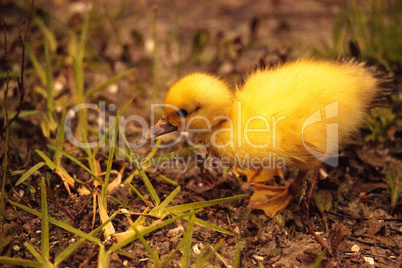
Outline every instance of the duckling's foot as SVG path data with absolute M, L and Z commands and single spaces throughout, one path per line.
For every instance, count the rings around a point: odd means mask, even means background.
M 290 202 L 291 202 L 292 198 L 289 193 L 289 186 L 270 186 L 254 183 L 255 191 L 249 202 L 249 209 L 259 209 L 264 210 L 265 214 L 270 217 L 274 217 L 280 211 L 286 208 Z

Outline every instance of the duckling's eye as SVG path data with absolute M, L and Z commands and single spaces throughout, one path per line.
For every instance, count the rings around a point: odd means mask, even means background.
M 177 111 L 177 115 L 183 118 L 187 116 L 188 114 L 189 113 L 185 110 L 183 109 L 179 109 L 181 110 Z

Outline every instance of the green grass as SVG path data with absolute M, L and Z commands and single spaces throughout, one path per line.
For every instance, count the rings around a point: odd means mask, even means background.
M 400 171 L 396 170 L 388 170 L 386 173 L 386 182 L 390 190 L 391 203 L 390 214 L 392 214 L 397 204 L 399 199 L 402 194 L 402 174 Z
M 97 228 L 91 233 L 87 234 L 63 222 L 50 218 L 48 214 L 47 208 L 46 185 L 43 177 L 41 185 L 41 213 L 18 203 L 10 201 L 10 204 L 26 211 L 42 219 L 42 226 L 41 253 L 37 252 L 29 243 L 24 244 L 27 248 L 37 260 L 37 263 L 27 260 L 0 258 L 0 262 L 12 264 L 17 263 L 34 267 L 41 266 L 52 267 L 57 266 L 76 252 L 85 240 L 90 241 L 99 246 L 99 262 L 107 267 L 112 253 L 119 251 L 125 246 L 137 239 L 141 241 L 153 260 L 156 267 L 168 267 L 169 263 L 178 252 L 183 248 L 182 264 L 188 266 L 190 259 L 190 250 L 192 243 L 192 226 L 195 224 L 209 228 L 227 235 L 232 235 L 229 231 L 203 220 L 196 218 L 196 214 L 200 212 L 206 207 L 229 202 L 246 197 L 242 195 L 208 201 L 174 206 L 169 206 L 170 202 L 180 193 L 181 189 L 177 187 L 166 199 L 161 202 L 156 191 L 149 180 L 148 177 L 139 164 L 138 159 L 132 159 L 133 153 L 126 142 L 126 152 L 127 161 L 133 162 L 144 182 L 153 202 L 154 208 L 148 212 L 142 213 L 138 220 L 134 223 L 128 218 L 130 225 L 135 232 L 129 235 L 113 246 L 108 250 L 106 250 L 99 239 L 93 237 L 94 234 L 105 228 L 108 224 L 112 224 L 112 220 L 116 215 L 116 213 L 103 222 L 101 226 Z M 38 150 L 37 153 L 44 161 L 38 163 L 22 174 L 16 185 L 18 185 L 25 182 L 27 178 L 37 171 L 46 166 L 52 170 L 64 170 L 61 159 L 64 156 L 98 180 L 102 186 L 101 202 L 107 214 L 108 183 L 107 174 L 110 174 L 113 160 L 116 150 L 116 146 L 117 132 L 127 142 L 124 137 L 124 133 L 118 128 L 118 120 L 113 124 L 109 128 L 114 130 L 112 139 L 109 143 L 110 147 L 109 157 L 107 161 L 107 172 L 104 180 L 95 175 L 92 171 L 81 162 L 69 154 L 63 151 L 60 145 L 64 139 L 57 135 L 57 146 L 49 146 L 54 152 L 53 160 L 43 152 Z M 178 245 L 171 253 L 167 259 L 160 261 L 157 253 L 150 248 L 143 236 L 147 234 L 169 225 L 180 219 L 184 219 L 188 221 L 188 226 L 185 235 L 182 240 Z M 56 256 L 53 264 L 49 260 L 49 223 L 57 226 L 77 235 L 82 237 L 82 239 L 68 247 Z M 155 219 L 153 223 L 149 226 L 144 226 L 144 220 L 148 215 Z M 149 203 L 138 190 L 129 184 L 137 195 L 147 204 Z M 206 262 L 209 258 L 204 258 L 202 262 Z M 147 159 L 152 160 L 149 154 Z M 174 217 L 165 219 L 170 216 Z
M 66 112 L 69 107 L 90 102 L 94 94 L 125 77 L 134 73 L 136 68 L 129 69 L 92 88 L 86 88 L 84 76 L 88 58 L 86 58 L 86 41 L 91 22 L 91 13 L 87 13 L 80 34 L 70 33 L 69 54 L 65 60 L 55 56 L 57 44 L 56 34 L 37 16 L 34 20 L 44 37 L 42 42 L 27 46 L 27 55 L 33 67 L 33 74 L 41 84 L 37 86 L 36 90 L 46 103 L 45 109 L 38 112 L 42 119 L 41 127 L 48 144 L 46 148 L 36 150 L 37 161 L 33 163 L 25 170 L 12 171 L 13 176 L 20 176 L 14 186 L 30 187 L 28 179 L 38 172 L 45 175 L 41 180 L 41 207 L 39 212 L 35 209 L 10 200 L 7 205 L 23 210 L 41 219 L 41 232 L 40 253 L 30 243 L 23 243 L 36 261 L 5 257 L 0 257 L 0 263 L 33 267 L 56 267 L 75 255 L 86 241 L 98 245 L 98 265 L 108 268 L 111 255 L 115 252 L 121 255 L 124 247 L 136 240 L 141 241 L 151 258 L 155 267 L 168 267 L 173 258 L 181 258 L 182 265 L 187 268 L 191 263 L 191 250 L 193 242 L 193 226 L 197 225 L 205 227 L 225 235 L 233 235 L 230 231 L 196 217 L 204 208 L 237 200 L 246 197 L 242 195 L 208 201 L 173 206 L 169 205 L 175 197 L 180 194 L 181 188 L 172 180 L 161 174 L 159 178 L 165 182 L 177 186 L 164 200 L 160 200 L 159 195 L 147 175 L 159 161 L 172 161 L 174 157 L 186 155 L 202 147 L 198 146 L 156 157 L 158 147 L 153 148 L 143 159 L 137 159 L 119 125 L 119 116 L 124 115 L 133 99 L 129 101 L 117 114 L 116 119 L 102 136 L 89 126 L 87 115 L 85 111 L 78 112 L 78 124 L 75 134 L 84 144 L 88 144 L 89 132 L 100 136 L 100 142 L 96 148 L 85 146 L 82 150 L 86 157 L 80 159 L 65 150 L 65 136 Z M 101 216 L 101 224 L 88 234 L 66 223 L 50 217 L 47 204 L 46 184 L 52 172 L 62 181 L 69 195 L 75 193 L 75 184 L 87 187 L 95 203 L 98 199 L 98 209 Z M 135 211 L 110 195 L 108 188 L 113 168 L 113 161 L 121 156 L 136 168 L 125 182 L 148 208 L 144 211 Z M 147 240 L 150 233 L 163 228 L 167 228 L 179 220 L 187 221 L 187 227 L 184 236 L 168 256 L 161 260 L 156 250 L 152 249 Z M 131 227 L 127 232 L 113 234 L 119 241 L 106 250 L 101 239 L 95 236 L 101 232 L 114 232 L 113 219 L 119 214 L 116 212 L 109 216 L 108 201 L 112 201 L 139 216 L 134 223 L 129 216 L 127 220 Z M 56 98 L 55 87 L 55 74 L 58 70 L 60 59 L 72 65 L 75 90 L 69 98 Z M 82 238 L 55 255 L 50 246 L 50 225 L 54 225 Z M 109 150 L 105 175 L 101 175 L 97 167 L 97 155 L 103 145 L 109 145 Z M 94 182 L 83 182 L 67 171 L 71 169 L 71 165 L 86 172 Z M 150 199 L 149 201 L 131 183 L 135 175 L 139 175 Z M 211 250 L 196 260 L 205 263 L 224 245 L 222 240 Z M 156 66 L 157 59 L 155 51 L 153 77 L 155 93 L 158 89 Z M 21 112 L 27 117 L 39 114 L 26 111 Z M 118 138 L 123 141 L 125 147 L 119 148 Z M 100 184 L 101 190 L 99 194 L 94 187 Z M 61 114 L 56 112 L 56 107 L 62 107 Z M 43 53 L 44 59 L 36 55 Z M 109 132 L 112 137 L 109 141 Z
M 402 62 L 402 27 L 400 27 L 400 15 L 402 12 L 402 2 L 397 0 L 385 1 L 387 0 L 354 0 L 350 1 L 344 0 L 342 2 L 340 11 L 335 20 L 333 31 L 333 46 L 324 46 L 316 49 L 314 53 L 328 58 L 328 56 L 339 59 L 344 58 L 356 57 L 362 60 L 368 60 L 381 64 L 391 71 L 393 63 Z

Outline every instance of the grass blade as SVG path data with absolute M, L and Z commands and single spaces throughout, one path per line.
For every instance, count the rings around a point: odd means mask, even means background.
M 105 133 L 100 139 L 98 145 L 94 148 L 93 153 L 95 156 L 99 150 L 103 145 L 104 147 L 105 142 L 110 143 L 108 138 L 106 137 L 109 137 L 110 130 L 114 128 L 114 121 L 113 124 L 109 127 Z M 120 112 L 121 112 L 121 115 L 124 115 L 131 104 L 135 98 L 133 97 L 134 98 L 130 99 Z M 88 126 L 88 129 L 97 136 L 99 137 L 101 134 L 96 130 Z
M 184 243 L 184 247 L 181 265 L 181 267 L 189 267 L 189 263 L 191 250 L 191 246 L 193 229 L 194 224 L 195 220 L 196 219 L 194 214 L 193 214 L 189 216 L 189 219 L 186 231 L 183 238 L 185 242 Z
M 70 195 L 71 195 L 71 193 L 69 187 L 70 187 L 74 188 L 75 182 L 75 181 L 68 173 L 63 166 L 58 166 L 60 167 L 56 167 L 54 171 L 57 175 L 59 175 L 63 182 L 63 183 L 65 186 Z
M 28 116 L 35 115 L 39 114 L 39 111 L 35 110 L 23 110 L 25 111 L 21 111 L 18 116 L 20 118 L 26 117 Z M 8 119 L 10 119 L 14 117 L 17 113 L 17 111 L 13 111 L 8 113 Z M 3 114 L 2 112 L 2 116 L 4 116 Z M 1 76 L 0 78 L 1 80 Z
M 108 220 L 109 218 L 107 211 L 104 207 L 101 198 L 101 193 L 97 192 L 96 195 L 98 202 L 98 212 L 102 223 Z M 115 229 L 112 223 L 110 223 L 106 226 L 105 226 L 103 235 L 105 239 L 116 233 Z
M 104 180 L 104 185 L 102 185 L 102 189 L 101 196 L 102 204 L 105 210 L 107 211 L 107 197 L 108 187 L 110 176 L 112 166 L 113 162 L 114 152 L 116 148 L 116 142 L 119 131 L 119 126 L 120 110 L 117 114 L 114 124 L 114 130 L 111 144 L 108 146 L 110 147 L 107 164 L 106 172 Z
M 42 263 L 36 261 L 28 260 L 23 259 L 0 256 L 0 263 L 8 264 L 16 266 L 31 267 L 42 267 Z
M 205 145 L 195 145 L 195 146 L 187 148 L 184 149 L 176 152 L 172 152 L 152 159 L 149 160 L 151 161 L 146 162 L 148 166 L 146 167 L 149 168 L 158 163 L 159 164 L 166 162 L 174 158 L 175 157 L 185 156 L 192 152 L 205 147 Z
M 137 195 L 144 203 L 148 205 L 148 203 L 143 196 L 134 186 L 129 183 L 128 184 L 129 186 Z
M 391 194 L 391 206 L 390 213 L 392 214 L 398 202 L 399 197 L 402 195 L 402 175 L 399 171 L 395 170 L 388 170 L 385 175 L 386 179 L 386 182 L 390 190 Z
M 247 197 L 247 195 L 243 194 L 239 195 L 236 195 L 236 196 L 218 199 L 193 203 L 180 205 L 175 206 L 166 208 L 165 210 L 166 212 L 175 213 L 180 213 L 191 210 L 207 207 L 215 205 L 229 202 L 241 199 Z
M 52 170 L 53 170 L 57 167 L 56 166 L 52 161 L 46 154 L 39 150 L 36 150 L 36 153 L 45 161 L 47 166 Z
M 155 206 L 159 205 L 160 201 L 160 200 L 152 184 L 143 170 L 139 162 L 128 143 L 127 139 L 125 137 L 124 133 L 123 133 L 120 128 L 120 137 L 123 141 L 126 147 L 127 150 L 128 148 L 129 153 L 125 153 L 125 157 L 130 163 L 134 164 L 134 167 L 138 170 L 139 174 L 145 185 L 148 191 Z
M 98 254 L 98 268 L 108 268 L 110 263 L 110 254 L 109 252 L 105 252 L 105 248 L 104 245 L 100 245 L 99 251 Z
M 53 118 L 54 104 L 53 94 L 54 90 L 54 85 L 52 77 L 51 62 L 49 49 L 46 41 L 45 44 L 45 48 L 46 76 L 46 88 L 47 96 L 46 100 L 47 104 L 47 113 L 49 120 Z
M 161 143 L 161 139 L 157 139 L 155 143 L 155 147 L 154 145 L 149 153 L 148 153 L 143 161 L 142 165 L 143 167 L 148 163 L 150 159 L 152 159 L 158 150 L 159 150 L 158 145 L 162 144 Z
M 130 225 L 138 236 L 144 247 L 150 255 L 151 257 L 154 261 L 156 267 L 159 267 L 160 265 L 159 257 L 157 251 L 153 251 L 152 249 L 147 242 L 142 234 L 138 230 L 134 225 L 130 218 L 128 218 Z
M 52 52 L 55 52 L 57 48 L 57 43 L 56 38 L 53 32 L 48 28 L 44 22 L 39 16 L 35 16 L 34 21 L 34 22 L 38 27 L 41 31 L 45 39 L 45 43 L 49 45 Z
M 174 250 L 163 260 L 160 266 L 163 267 L 168 267 L 168 265 L 175 255 L 183 246 L 184 245 L 184 241 L 182 238 Z
M 32 167 L 22 175 L 15 185 L 16 186 L 17 186 L 23 182 L 28 178 L 34 173 L 41 168 L 47 164 L 44 162 L 40 162 L 38 163 Z
M 124 115 L 132 103 L 134 101 L 135 97 L 132 97 L 126 104 L 121 111 L 121 114 Z
M 63 148 L 65 131 L 65 123 L 66 115 L 66 111 L 64 108 L 61 120 L 59 126 L 56 139 L 56 146 L 57 150 L 56 150 L 53 158 L 53 162 L 54 162 L 56 166 L 60 166 L 61 156 L 62 156 L 61 152 Z
M 98 85 L 88 90 L 85 94 L 85 98 L 87 98 L 91 96 L 101 90 L 113 83 L 134 72 L 135 70 L 135 68 L 131 68 L 131 69 L 125 71 L 117 75 Z
M 180 192 L 181 188 L 179 185 L 174 191 L 170 194 L 169 195 L 161 204 L 152 209 L 149 213 L 150 215 L 161 216 L 163 213 L 168 204 L 173 200 L 176 195 Z
M 102 185 L 104 184 L 103 180 L 102 180 L 93 172 L 89 169 L 81 162 L 77 159 L 71 155 L 61 150 L 59 150 L 55 147 L 50 145 L 48 145 L 49 148 L 55 151 L 57 151 L 61 153 L 61 154 L 69 159 L 85 170 L 87 172 Z
M 62 166 L 58 167 L 52 162 L 52 161 L 46 154 L 39 150 L 36 150 L 36 153 L 44 160 L 45 160 L 47 166 L 53 171 L 60 176 L 63 181 L 63 183 L 69 193 L 70 194 L 71 194 L 69 186 L 74 187 L 74 180 L 67 172 Z
M 46 262 L 45 259 L 41 256 L 39 252 L 36 251 L 32 245 L 26 242 L 25 241 L 24 245 L 28 250 L 42 265 L 43 267 Z
M 209 228 L 218 232 L 229 235 L 235 235 L 229 231 L 226 230 L 216 225 L 203 220 L 197 218 L 195 221 L 195 224 L 205 227 Z
M 34 73 L 38 76 L 41 81 L 43 85 L 46 85 L 46 73 L 42 66 L 40 65 L 39 61 L 31 49 L 32 48 L 28 45 L 26 45 L 25 48 L 28 55 L 34 67 Z
M 173 186 L 176 186 L 176 188 L 179 184 L 167 177 L 161 174 L 159 174 L 156 178 L 157 180 L 162 181 L 165 183 L 169 184 Z
M 169 219 L 156 224 L 149 227 L 141 231 L 141 233 L 143 236 L 154 231 L 159 229 L 172 223 L 176 222 L 176 221 L 192 214 L 198 213 L 200 211 L 194 211 L 192 212 L 186 213 Z M 127 245 L 138 238 L 138 235 L 134 235 L 125 239 L 124 240 L 113 245 L 109 250 L 110 252 L 114 252 Z
M 46 178 L 42 177 L 41 182 L 41 215 L 42 219 L 41 224 L 41 246 L 42 256 L 45 260 L 49 260 L 49 248 L 50 250 L 49 243 L 49 227 L 48 214 L 47 203 L 46 186 L 45 179 Z
M 123 207 L 128 210 L 129 210 L 133 209 L 126 204 L 110 195 L 106 196 L 115 203 Z
M 70 55 L 73 57 L 73 69 L 75 84 L 75 94 L 74 98 L 76 102 L 75 105 L 77 105 L 85 103 L 84 86 L 85 88 L 84 69 L 84 59 L 85 53 L 86 37 L 88 32 L 89 22 L 92 11 L 93 10 L 89 10 L 86 15 L 84 21 L 82 29 L 78 46 L 78 49 L 74 55 Z M 76 130 L 76 134 L 77 136 L 81 135 L 83 141 L 87 141 L 87 125 L 88 127 L 87 118 L 87 110 L 82 109 L 77 112 L 78 124 Z
M 238 242 L 236 246 L 233 262 L 232 267 L 234 268 L 238 268 L 240 267 L 241 255 L 242 248 L 243 244 L 243 242 L 242 240 Z

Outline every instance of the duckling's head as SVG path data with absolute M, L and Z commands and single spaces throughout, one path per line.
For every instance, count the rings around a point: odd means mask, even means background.
M 199 73 L 195 73 L 187 76 L 175 83 L 169 90 L 164 101 L 164 114 L 162 119 L 146 133 L 147 138 L 153 138 L 176 130 L 181 131 L 198 131 L 202 133 L 210 132 L 215 127 L 230 117 L 234 100 L 234 94 L 223 81 L 215 77 L 208 75 Z

